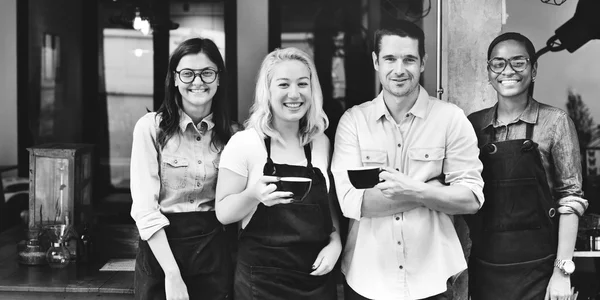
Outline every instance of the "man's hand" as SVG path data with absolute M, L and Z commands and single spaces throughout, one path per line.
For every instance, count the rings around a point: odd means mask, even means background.
M 408 200 L 419 201 L 421 192 L 423 190 L 425 183 L 419 182 L 392 168 L 386 168 L 380 173 L 379 178 L 384 181 L 376 185 L 375 188 L 379 189 L 385 197 L 394 200 Z

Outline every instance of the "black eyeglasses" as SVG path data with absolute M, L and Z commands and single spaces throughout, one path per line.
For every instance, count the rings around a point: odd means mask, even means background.
M 195 80 L 196 77 L 200 77 L 201 81 L 206 84 L 213 83 L 217 77 L 218 71 L 210 68 L 206 68 L 198 70 L 194 70 L 185 68 L 179 71 L 175 71 L 178 75 L 181 82 L 186 84 L 191 83 Z
M 497 57 L 492 59 L 487 62 L 489 70 L 497 74 L 502 73 L 506 68 L 506 66 L 510 64 L 511 68 L 516 72 L 523 72 L 527 67 L 530 61 L 530 59 L 526 57 L 522 56 L 517 56 L 509 59 L 499 58 Z

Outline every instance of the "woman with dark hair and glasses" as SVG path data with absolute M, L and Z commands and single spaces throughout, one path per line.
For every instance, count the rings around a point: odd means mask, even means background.
M 480 158 L 484 166 L 483 172 L 485 203 L 477 214 L 466 217 L 471 231 L 472 247 L 469 269 L 469 290 L 473 300 L 508 299 L 568 299 L 571 294 L 570 274 L 575 270 L 572 260 L 579 219 L 589 204 L 582 197 L 582 180 L 580 154 L 577 136 L 573 122 L 565 112 L 559 109 L 536 101 L 533 97 L 533 84 L 538 73 L 534 47 L 529 39 L 519 33 L 504 33 L 493 40 L 488 49 L 488 80 L 497 93 L 497 105 L 472 114 L 468 117 L 475 129 L 480 147 Z
M 140 236 L 135 273 L 135 299 L 225 299 L 231 295 L 233 272 L 229 247 L 222 225 L 215 216 L 215 190 L 221 151 L 232 135 L 235 129 L 228 115 L 227 93 L 227 76 L 223 60 L 217 46 L 210 39 L 194 38 L 183 42 L 174 50 L 170 58 L 165 84 L 166 88 L 165 99 L 158 111 L 148 113 L 139 120 L 134 128 L 131 161 L 131 192 L 133 200 L 131 215 L 136 222 Z

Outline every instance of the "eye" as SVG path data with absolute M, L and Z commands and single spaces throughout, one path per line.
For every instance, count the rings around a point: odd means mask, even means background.
M 404 61 L 404 63 L 409 64 L 413 64 L 417 61 L 416 60 L 415 58 L 406 58 L 402 61 Z
M 190 78 L 194 76 L 194 72 L 190 70 L 184 70 L 180 71 L 180 76 L 188 78 Z
M 516 67 L 523 67 L 527 64 L 527 60 L 523 59 L 519 59 L 515 60 L 512 60 L 512 65 Z
M 215 72 L 211 70 L 204 70 L 203 72 L 202 70 L 201 76 L 206 77 L 213 77 L 215 74 Z
M 389 62 L 391 63 L 396 61 L 396 58 L 394 57 L 385 57 L 384 60 L 385 62 Z
M 298 85 L 301 87 L 308 87 L 309 85 L 309 83 L 307 82 L 300 82 Z
M 278 84 L 278 87 L 285 88 L 286 88 L 290 85 L 288 83 L 282 82 Z
M 490 62 L 490 66 L 494 68 L 503 68 L 505 65 L 505 61 L 503 60 L 495 59 Z

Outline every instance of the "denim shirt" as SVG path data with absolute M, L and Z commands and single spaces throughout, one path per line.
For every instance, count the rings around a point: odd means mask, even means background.
M 142 117 L 136 124 L 134 129 L 131 159 L 131 193 L 133 201 L 131 211 L 131 216 L 135 221 L 142 240 L 147 240 L 157 231 L 170 223 L 163 213 L 173 213 L 214 210 L 214 204 L 216 184 L 220 154 L 220 150 L 211 145 L 211 136 L 214 125 L 211 114 L 205 117 L 196 127 L 188 115 L 181 112 L 180 128 L 182 132 L 170 138 L 162 150 L 157 142 L 157 132 L 161 117 L 156 117 L 156 113 L 152 112 Z
M 582 184 L 582 171 L 579 145 L 574 123 L 565 112 L 559 109 L 536 101 L 531 99 L 522 113 L 518 118 L 507 124 L 500 124 L 497 119 L 497 112 L 498 104 L 490 108 L 473 113 L 469 117 L 477 134 L 480 147 L 489 142 L 491 133 L 495 128 L 495 141 L 502 141 L 525 138 L 527 123 L 534 125 L 532 140 L 539 145 L 542 163 L 546 173 L 547 180 L 553 196 L 559 207 L 558 212 L 564 214 L 574 213 L 581 216 L 588 206 L 588 201 L 583 199 Z

